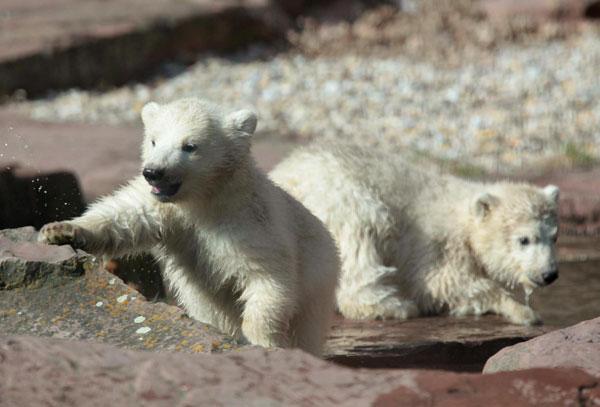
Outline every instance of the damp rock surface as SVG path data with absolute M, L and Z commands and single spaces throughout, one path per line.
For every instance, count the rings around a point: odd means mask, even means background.
M 442 369 L 446 370 L 470 372 L 480 372 L 486 360 L 505 346 L 509 346 L 551 331 L 554 327 L 548 326 L 526 327 L 506 323 L 500 316 L 486 315 L 479 317 L 460 317 L 439 316 L 416 318 L 405 320 L 349 320 L 339 317 L 335 319 L 325 349 L 325 358 L 351 367 Z

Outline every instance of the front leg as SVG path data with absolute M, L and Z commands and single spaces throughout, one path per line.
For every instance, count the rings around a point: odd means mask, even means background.
M 45 225 L 40 231 L 38 238 L 38 242 L 53 244 L 70 244 L 97 256 L 118 257 L 127 254 L 133 254 L 150 250 L 158 241 L 160 234 L 160 225 L 158 209 L 148 191 L 142 178 L 136 178 L 126 187 L 92 205 L 83 216 L 64 222 L 56 222 Z
M 69 244 L 75 248 L 83 248 L 85 245 L 87 240 L 84 235 L 90 235 L 78 226 L 69 222 L 53 222 L 43 226 L 39 232 L 38 239 L 40 243 L 59 245 Z
M 244 336 L 250 343 L 268 347 L 279 347 L 288 348 L 294 346 L 292 333 L 290 327 L 290 322 L 292 318 L 294 309 L 294 292 L 285 283 L 272 280 L 270 276 L 254 277 L 243 292 L 242 298 L 245 302 L 244 310 L 242 316 L 242 332 Z
M 492 313 L 499 314 L 510 322 L 516 324 L 528 326 L 537 325 L 541 323 L 541 318 L 533 309 L 516 301 L 506 290 L 497 284 L 485 279 L 483 279 L 471 285 L 468 291 L 469 292 L 478 294 L 474 296 L 469 296 L 467 292 L 464 298 L 458 298 L 450 312 L 455 315 L 480 315 L 488 313 Z
M 507 294 L 504 294 L 495 305 L 496 312 L 500 314 L 513 323 L 527 326 L 538 325 L 542 323 L 541 316 L 530 307 L 522 304 L 518 302 L 513 298 Z

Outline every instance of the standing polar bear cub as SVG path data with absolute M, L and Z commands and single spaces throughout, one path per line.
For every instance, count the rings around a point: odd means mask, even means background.
M 92 205 L 84 215 L 71 221 L 46 224 L 39 233 L 39 241 L 56 244 L 70 243 L 95 255 L 113 257 L 150 251 L 160 259 L 165 277 L 190 316 L 218 327 L 226 332 L 263 346 L 297 347 L 319 355 L 333 311 L 339 264 L 335 243 L 321 222 L 292 197 L 269 181 L 256 167 L 250 155 L 250 136 L 256 128 L 256 116 L 245 109 L 224 117 L 216 107 L 200 99 L 183 99 L 165 105 L 149 102 L 142 111 L 145 133 L 142 150 L 143 172 L 122 189 Z
M 404 318 L 425 314 L 445 312 L 456 315 L 498 313 L 514 323 L 529 325 L 540 322 L 540 318 L 530 307 L 515 301 L 504 286 L 522 285 L 528 295 L 535 288 L 549 284 L 558 277 L 554 246 L 558 230 L 558 188 L 551 185 L 541 188 L 521 183 L 476 183 L 418 168 L 401 157 L 348 145 L 330 144 L 311 146 L 298 150 L 274 169 L 270 175 L 272 179 L 302 202 L 324 222 L 337 240 L 342 257 L 342 274 L 337 296 L 338 307 L 344 316 L 351 318 Z

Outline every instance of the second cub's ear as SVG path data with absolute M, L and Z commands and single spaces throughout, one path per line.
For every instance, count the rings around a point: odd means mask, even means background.
M 488 193 L 480 193 L 473 198 L 472 205 L 472 209 L 473 213 L 477 218 L 482 219 L 486 217 L 489 213 L 496 202 L 496 198 Z
M 257 118 L 254 112 L 244 109 L 232 113 L 227 116 L 226 122 L 226 126 L 231 132 L 238 131 L 243 132 L 249 135 L 254 133 L 257 125 Z
M 543 190 L 544 194 L 549 198 L 555 202 L 558 202 L 559 196 L 559 188 L 554 185 L 550 184 L 543 188 Z
M 143 107 L 141 111 L 141 115 L 143 123 L 146 124 L 150 121 L 151 121 L 158 111 L 160 107 L 159 103 L 154 102 L 150 102 L 143 106 Z

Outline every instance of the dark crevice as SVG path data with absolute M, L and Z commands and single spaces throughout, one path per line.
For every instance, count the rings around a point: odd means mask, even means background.
M 584 15 L 586 18 L 593 19 L 600 19 L 600 1 L 595 1 L 597 2 L 592 2 L 585 8 Z

